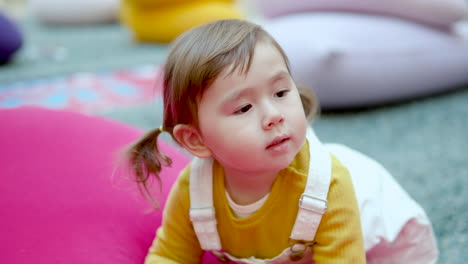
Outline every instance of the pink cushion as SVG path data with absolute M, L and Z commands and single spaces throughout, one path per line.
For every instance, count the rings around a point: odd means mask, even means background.
M 278 0 L 257 0 L 258 8 L 261 13 L 268 17 L 274 17 L 294 13 L 300 13 L 314 11 L 345 11 L 386 15 L 399 17 L 426 24 L 445 27 L 450 25 L 457 21 L 461 20 L 467 13 L 467 3 L 463 0 L 363 0 L 356 0 L 352 1 L 346 0 L 290 0 L 286 1 Z
M 1 210 L 0 241 L 1 254 L 0 263 L 33 263 L 37 264 L 64 263 L 70 264 L 97 263 L 142 263 L 145 255 L 161 219 L 161 211 L 149 211 L 149 205 L 138 193 L 133 182 L 125 180 L 121 172 L 116 179 L 112 177 L 117 150 L 139 137 L 143 133 L 139 130 L 116 122 L 71 112 L 44 109 L 33 107 L 0 110 L 0 144 L 1 148 L 0 167 L 0 206 Z M 178 173 L 188 162 L 188 158 L 176 151 L 167 144 L 162 143 L 160 147 L 175 159 L 172 168 L 163 170 L 162 175 L 164 182 L 162 198 L 166 195 Z

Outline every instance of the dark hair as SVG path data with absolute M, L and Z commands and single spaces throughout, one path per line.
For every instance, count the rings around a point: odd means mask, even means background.
M 169 133 L 176 142 L 172 129 L 178 124 L 189 124 L 198 127 L 198 103 L 206 89 L 211 85 L 221 72 L 229 66 L 233 65 L 231 72 L 239 69 L 243 72 L 248 72 L 254 53 L 255 47 L 258 42 L 266 42 L 272 44 L 281 54 L 290 73 L 289 61 L 283 50 L 273 37 L 258 25 L 243 20 L 233 19 L 228 19 L 217 21 L 191 29 L 180 36 L 173 42 L 164 66 L 164 80 L 163 89 L 164 111 L 162 131 Z M 129 147 L 127 153 L 129 161 L 136 178 L 139 188 L 146 197 L 152 199 L 149 189 L 149 180 L 152 174 L 159 181 L 161 180 L 159 176 L 162 166 L 171 166 L 171 159 L 160 152 L 157 145 L 157 138 L 161 132 L 160 128 L 151 131 Z M 304 87 L 298 86 L 302 103 L 308 120 L 311 120 L 318 110 L 317 100 L 311 90 Z

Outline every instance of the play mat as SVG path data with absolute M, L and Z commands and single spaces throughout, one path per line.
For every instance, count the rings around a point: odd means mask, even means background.
M 20 81 L 4 84 L 0 84 L 0 108 L 10 108 L 28 105 L 34 105 L 54 109 L 67 109 L 80 112 L 87 112 L 107 110 L 117 107 L 123 107 L 153 102 L 159 96 L 161 91 L 160 78 L 160 66 L 147 65 L 131 69 L 127 69 L 94 73 L 88 72 L 77 73 L 66 76 L 48 78 L 28 81 Z

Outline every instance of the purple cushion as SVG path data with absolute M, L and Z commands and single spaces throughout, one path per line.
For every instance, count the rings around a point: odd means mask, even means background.
M 161 220 L 161 211 L 150 211 L 149 203 L 139 196 L 134 183 L 125 178 L 120 169 L 113 178 L 112 173 L 115 167 L 116 152 L 142 134 L 140 130 L 112 121 L 71 112 L 44 109 L 33 107 L 0 110 L 0 144 L 1 148 L 0 167 L 0 205 L 1 211 L 0 238 L 0 263 L 65 263 L 69 264 L 96 263 L 142 263 L 148 249 Z M 163 170 L 161 175 L 164 180 L 162 202 L 180 170 L 189 162 L 188 158 L 162 142 L 161 148 L 175 160 L 172 168 Z
M 411 21 L 428 25 L 440 27 L 449 27 L 454 23 L 461 20 L 467 15 L 468 5 L 464 0 L 426 0 L 422 1 L 416 0 L 355 0 L 351 1 L 343 0 L 290 0 L 286 1 L 278 0 L 256 0 L 259 11 L 266 16 L 271 18 L 291 14 L 313 12 L 328 12 L 339 11 L 366 14 L 382 15 L 401 18 Z
M 468 36 L 442 31 L 396 18 L 345 13 L 311 13 L 293 14 L 272 19 L 266 23 L 265 28 L 279 43 L 284 49 L 290 60 L 292 73 L 297 83 L 302 84 L 315 90 L 321 106 L 328 109 L 335 108 L 363 107 L 400 101 L 442 92 L 455 88 L 468 82 Z
M 0 64 L 7 62 L 11 57 L 22 45 L 23 40 L 21 34 L 15 24 L 11 21 L 4 15 L 0 11 L 0 31 L 1 35 L 0 40 Z

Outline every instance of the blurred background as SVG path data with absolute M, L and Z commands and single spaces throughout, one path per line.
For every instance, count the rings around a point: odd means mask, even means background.
M 66 0 L 0 0 L 0 109 L 34 105 L 56 109 L 65 109 L 117 120 L 145 130 L 157 127 L 162 123 L 160 72 L 170 41 L 188 28 L 214 19 L 243 17 L 263 25 L 281 44 L 290 58 L 295 79 L 313 88 L 319 96 L 322 112 L 313 125 L 323 141 L 342 143 L 357 149 L 381 162 L 407 191 L 426 211 L 433 224 L 440 248 L 440 263 L 465 263 L 468 255 L 468 196 L 466 187 L 468 183 L 468 26 L 466 1 L 434 1 L 415 5 L 408 1 L 397 1 L 401 6 L 380 4 L 358 0 L 354 3 L 341 5 L 341 1 L 257 1 L 231 1 L 97 0 L 70 1 Z

